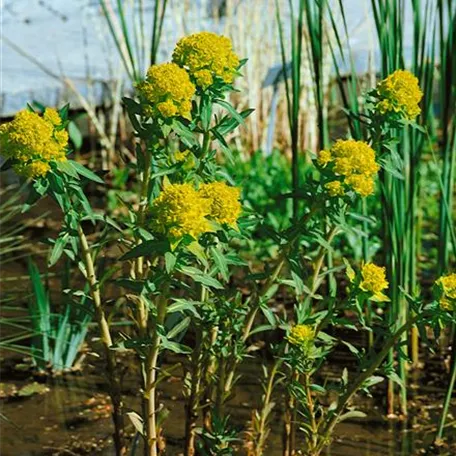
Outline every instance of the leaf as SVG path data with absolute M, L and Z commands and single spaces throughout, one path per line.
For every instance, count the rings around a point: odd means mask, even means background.
M 338 422 L 341 422 L 348 419 L 357 418 L 365 418 L 367 415 L 363 412 L 356 410 L 351 410 L 343 414 L 339 417 Z
M 74 121 L 70 121 L 68 124 L 68 133 L 70 138 L 74 145 L 75 149 L 81 149 L 83 142 L 83 138 L 82 134 L 80 130 Z
M 48 266 L 51 267 L 59 260 L 68 241 L 68 237 L 69 237 L 68 233 L 65 233 L 64 235 L 57 238 L 55 242 L 48 261 Z
M 195 305 L 200 304 L 200 302 L 198 301 L 192 301 L 183 299 L 179 299 L 175 298 L 173 304 L 169 305 L 167 309 L 167 313 L 175 313 L 177 312 L 182 313 L 185 311 L 190 311 L 191 313 L 197 317 L 199 317 L 199 314 L 196 309 Z
M 57 162 L 57 169 L 58 169 L 63 173 L 68 175 L 78 180 L 79 180 L 79 176 L 77 172 L 73 166 L 72 165 L 71 160 L 67 160 L 65 161 L 61 161 Z
M 190 317 L 186 317 L 183 319 L 167 333 L 167 337 L 168 339 L 172 339 L 178 336 L 179 334 L 187 329 L 189 325 L 191 320 Z
M 214 99 L 214 103 L 218 104 L 226 109 L 237 122 L 241 125 L 245 125 L 244 119 L 241 115 L 241 114 L 237 112 L 233 106 L 228 102 L 224 100 L 218 99 Z
M 375 385 L 384 381 L 384 377 L 380 376 L 371 376 L 362 384 L 362 388 L 369 388 Z
M 144 435 L 144 423 L 142 417 L 135 412 L 127 412 L 126 414 L 130 420 L 136 430 L 142 435 Z
M 121 279 L 116 279 L 115 282 L 117 286 L 121 287 L 137 292 L 138 294 L 142 292 L 145 286 L 146 285 L 144 281 L 132 280 L 133 279 L 119 278 Z
M 67 160 L 75 169 L 78 174 L 88 179 L 101 184 L 104 184 L 105 182 L 93 172 L 81 164 L 73 160 Z
M 227 159 L 232 163 L 234 163 L 234 158 L 231 150 L 226 142 L 224 138 L 219 132 L 217 129 L 214 128 L 210 131 L 212 131 L 215 137 L 221 145 L 222 149 L 225 153 Z
M 387 377 L 402 388 L 405 388 L 404 382 L 403 381 L 397 374 L 394 370 L 390 370 L 390 371 L 386 373 Z
M 145 241 L 135 247 L 121 257 L 120 260 L 123 261 L 153 254 L 153 253 L 160 254 L 164 253 L 170 249 L 168 241 L 158 240 L 153 240 Z
M 178 134 L 183 143 L 190 147 L 194 147 L 192 146 L 198 145 L 198 142 L 192 131 L 190 129 L 180 122 L 174 118 L 173 123 L 173 127 L 174 131 Z
M 195 241 L 186 246 L 186 248 L 198 258 L 203 265 L 207 267 L 208 266 L 207 257 L 203 247 L 196 241 Z
M 176 263 L 176 257 L 173 253 L 169 252 L 166 252 L 165 255 L 165 267 L 168 274 L 170 274 L 173 270 Z
M 214 262 L 223 278 L 227 283 L 229 279 L 229 271 L 227 263 L 223 254 L 215 247 L 211 247 L 210 250 L 213 256 Z
M 194 281 L 198 282 L 208 287 L 211 287 L 217 289 L 224 289 L 224 286 L 216 279 L 206 274 L 202 275 L 198 275 L 192 277 Z
M 218 280 L 209 275 L 204 273 L 198 269 L 193 267 L 187 266 L 180 267 L 180 271 L 192 278 L 193 280 L 209 287 L 219 289 L 223 289 L 224 287 Z
M 163 349 L 166 349 L 178 354 L 188 354 L 192 352 L 191 348 L 181 344 L 167 340 L 166 338 L 162 338 L 161 341 L 161 345 Z
M 225 116 L 215 128 L 220 135 L 224 136 L 232 132 L 239 124 L 237 120 L 231 117 Z M 253 111 L 254 113 L 254 109 L 248 109 L 243 111 L 239 114 L 241 115 L 243 119 L 247 118 Z
M 347 346 L 351 353 L 358 357 L 360 353 L 358 349 L 352 344 L 346 341 L 342 340 L 341 339 L 341 343 L 342 343 L 346 346 Z

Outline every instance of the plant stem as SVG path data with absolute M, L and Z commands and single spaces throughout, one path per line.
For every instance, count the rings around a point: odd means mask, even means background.
M 287 395 L 288 397 L 286 404 L 285 419 L 284 424 L 283 447 L 283 456 L 293 456 L 295 453 L 295 449 L 296 431 L 295 427 L 296 417 L 296 401 L 294 396 L 288 391 Z M 292 375 L 292 381 L 298 381 L 299 377 L 299 373 L 293 370 Z
M 337 407 L 328 420 L 321 438 L 316 450 L 316 455 L 320 454 L 320 453 L 324 447 L 347 404 L 353 397 L 366 380 L 371 377 L 386 357 L 391 349 L 406 332 L 421 318 L 418 314 L 409 318 L 389 339 L 384 345 L 381 351 L 377 355 L 366 370 L 360 374 L 347 391 L 340 399 Z
M 186 417 L 185 436 L 186 440 L 185 447 L 185 456 L 195 456 L 195 432 L 198 415 L 198 411 L 200 388 L 202 369 L 202 337 L 201 330 L 197 328 L 195 346 L 192 355 L 192 366 L 191 387 L 189 399 L 186 408 Z
M 288 249 L 284 249 L 280 257 L 274 270 L 258 292 L 256 292 L 253 298 L 250 310 L 246 318 L 246 322 L 243 333 L 242 340 L 245 343 L 250 335 L 251 330 L 255 320 L 256 315 L 259 309 L 259 304 L 261 299 L 277 279 L 284 265 L 285 265 Z M 226 392 L 231 390 L 234 377 L 239 361 L 235 359 L 226 380 L 225 389 Z
M 270 374 L 263 401 L 263 405 L 261 410 L 260 421 L 258 427 L 258 432 L 256 438 L 254 452 L 254 456 L 262 456 L 263 454 L 267 436 L 270 431 L 266 429 L 267 419 L 272 409 L 271 402 L 271 398 L 274 386 L 275 378 L 278 371 L 281 366 L 283 361 L 280 359 L 275 362 L 272 368 Z
M 318 428 L 315 417 L 315 411 L 310 386 L 310 374 L 305 372 L 304 377 L 304 386 L 306 395 L 307 403 L 308 410 L 311 422 L 310 424 L 312 433 L 311 440 L 311 446 L 310 450 L 313 452 L 317 445 L 318 441 Z
M 200 326 L 196 326 L 196 337 L 195 346 L 192 355 L 192 360 L 191 364 L 192 370 L 190 392 L 188 403 L 186 405 L 186 416 L 185 437 L 186 441 L 185 446 L 185 456 L 194 456 L 195 452 L 195 432 L 198 415 L 198 410 L 200 398 L 201 381 L 203 370 L 203 328 Z M 207 299 L 208 290 L 201 284 L 200 287 L 200 302 L 204 304 Z M 207 271 L 205 268 L 205 274 Z
M 160 348 L 160 337 L 158 327 L 163 325 L 166 315 L 167 302 L 166 291 L 158 298 L 157 307 L 157 316 L 153 330 L 152 343 L 146 361 L 146 380 L 144 396 L 147 414 L 146 418 L 147 428 L 147 443 L 149 452 L 149 456 L 157 456 L 157 439 L 156 400 L 156 374 L 158 357 Z
M 443 436 L 443 432 L 451 401 L 452 395 L 456 382 L 456 330 L 453 334 L 452 350 L 451 357 L 451 373 L 447 391 L 442 412 L 440 419 L 438 430 L 436 437 L 436 441 L 441 440 Z
M 95 317 L 100 333 L 101 340 L 104 348 L 107 365 L 107 373 L 109 385 L 109 392 L 113 408 L 112 418 L 114 423 L 114 437 L 116 456 L 124 456 L 127 452 L 124 435 L 123 404 L 121 393 L 121 387 L 117 375 L 117 370 L 115 354 L 110 348 L 112 345 L 112 340 L 108 323 L 102 305 L 100 291 L 90 250 L 87 239 L 80 224 L 77 229 L 82 252 L 82 260 L 86 269 L 86 278 L 88 282 L 95 312 Z

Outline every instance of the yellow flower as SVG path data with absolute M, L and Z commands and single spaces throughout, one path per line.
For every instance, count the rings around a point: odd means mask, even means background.
M 294 325 L 291 329 L 287 339 L 291 345 L 293 345 L 305 351 L 309 350 L 313 343 L 315 338 L 315 331 L 313 327 L 309 325 Z
M 362 268 L 361 272 L 362 280 L 360 284 L 360 289 L 366 292 L 372 293 L 373 297 L 377 300 L 382 301 L 388 300 L 388 298 L 384 295 L 383 290 L 387 289 L 389 284 L 386 278 L 386 271 L 384 267 L 380 267 L 372 263 L 366 263 Z
M 441 277 L 436 281 L 436 285 L 439 287 L 441 295 L 440 298 L 440 304 L 443 309 L 450 311 L 456 310 L 456 273 L 452 273 Z
M 196 239 L 203 233 L 210 231 L 210 224 L 206 217 L 210 214 L 210 202 L 196 191 L 194 187 L 188 183 L 183 184 L 167 184 L 160 195 L 153 201 L 152 208 L 152 226 L 155 231 L 167 234 L 173 239 L 178 239 L 185 235 L 189 235 Z
M 210 32 L 199 32 L 183 38 L 178 42 L 174 50 L 172 58 L 173 62 L 184 68 L 186 68 L 198 86 L 205 89 L 213 83 L 215 77 L 221 78 L 224 82 L 229 83 L 233 81 L 239 63 L 239 59 L 232 49 L 232 44 L 229 38 Z
M 56 130 L 62 123 L 57 111 L 47 108 L 43 116 L 27 110 L 20 111 L 13 120 L 0 126 L 0 144 L 2 156 L 19 161 L 13 166 L 17 173 L 26 177 L 34 178 L 46 175 L 51 168 L 49 162 L 66 160 L 66 148 L 68 144 L 68 133 L 63 130 Z
M 34 161 L 26 165 L 23 163 L 14 165 L 13 168 L 16 172 L 16 173 L 25 177 L 30 178 L 44 177 L 50 169 L 50 166 L 48 162 L 38 161 Z
M 364 174 L 354 174 L 349 176 L 345 179 L 345 183 L 351 187 L 357 193 L 361 196 L 364 197 L 368 196 L 374 193 L 375 186 L 373 178 L 368 175 Z
M 185 161 L 188 156 L 190 152 L 188 149 L 187 150 L 181 151 L 175 151 L 174 154 L 174 158 L 176 162 L 181 162 Z
M 345 194 L 345 192 L 342 183 L 339 181 L 333 181 L 326 184 L 325 183 L 325 188 L 327 189 L 330 196 L 341 196 Z
M 165 64 L 154 65 L 149 68 L 146 79 L 137 85 L 137 90 L 147 104 L 143 108 L 144 113 L 149 116 L 161 116 L 165 118 L 180 116 L 190 119 L 191 104 L 191 100 L 195 93 L 195 86 L 190 80 L 188 73 L 177 65 L 173 63 L 163 63 Z
M 423 96 L 423 94 L 420 88 L 418 79 L 410 72 L 406 70 L 397 70 L 377 84 L 377 92 L 379 100 L 376 106 L 379 112 L 383 114 L 390 112 L 401 113 L 406 119 L 413 120 L 419 115 L 421 111 L 419 104 Z
M 331 153 L 329 150 L 321 150 L 317 158 L 317 162 L 322 166 L 324 167 L 325 166 L 332 160 Z
M 235 225 L 241 213 L 241 205 L 239 200 L 240 196 L 240 189 L 236 187 L 231 187 L 222 182 L 215 182 L 201 185 L 199 193 L 210 201 L 210 217 L 217 222 L 221 224 Z
M 330 151 L 324 154 L 323 159 L 326 162 L 332 162 L 334 165 L 333 169 L 336 174 L 344 177 L 343 183 L 360 195 L 364 197 L 370 195 L 374 192 L 374 178 L 380 168 L 376 161 L 375 152 L 366 142 L 351 139 L 347 140 L 338 140 L 333 146 Z M 322 151 L 320 154 L 327 151 Z
M 55 109 L 51 108 L 46 108 L 43 115 L 43 118 L 55 126 L 60 126 L 62 121 L 58 113 Z

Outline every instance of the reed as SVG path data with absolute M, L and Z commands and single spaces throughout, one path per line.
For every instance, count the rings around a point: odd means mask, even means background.
M 408 312 L 408 306 L 403 293 L 416 293 L 417 284 L 416 278 L 418 273 L 417 257 L 420 250 L 418 242 L 421 237 L 419 232 L 418 217 L 420 210 L 419 194 L 421 169 L 426 141 L 422 132 L 417 129 L 407 127 L 396 132 L 399 139 L 395 152 L 400 162 L 401 176 L 395 176 L 390 173 L 382 173 L 382 216 L 384 229 L 383 248 L 385 262 L 390 272 L 389 280 L 393 285 L 392 304 L 390 316 L 391 321 L 404 321 Z M 418 77 L 423 92 L 422 109 L 419 124 L 425 128 L 432 120 L 432 103 L 435 56 L 435 28 L 435 2 L 377 0 L 373 0 L 372 4 L 381 56 L 381 73 L 383 78 L 397 69 L 403 69 L 408 63 L 413 73 Z M 404 334 L 401 344 L 404 353 L 398 357 L 399 375 L 401 379 L 400 392 L 401 413 L 407 414 L 406 372 L 408 335 Z M 409 5 L 413 14 L 413 46 L 410 64 L 404 50 L 404 32 L 405 28 L 404 11 Z M 411 353 L 414 364 L 418 364 L 418 334 L 415 328 L 411 331 Z M 394 413 L 394 385 L 390 380 L 389 389 L 389 413 Z M 390 352 L 390 362 L 393 363 L 394 355 Z

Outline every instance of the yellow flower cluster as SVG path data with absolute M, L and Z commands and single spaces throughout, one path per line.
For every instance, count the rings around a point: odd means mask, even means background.
M 317 161 L 322 167 L 332 164 L 334 172 L 338 175 L 343 177 L 343 181 L 335 181 L 327 183 L 325 186 L 331 196 L 343 195 L 345 192 L 344 186 L 348 187 L 363 197 L 371 195 L 374 191 L 374 178 L 380 168 L 375 159 L 375 152 L 366 142 L 349 139 L 350 140 L 338 140 L 330 150 L 324 150 L 320 152 Z
M 154 201 L 152 206 L 153 226 L 156 232 L 164 233 L 175 239 L 179 239 L 185 235 L 189 235 L 196 239 L 203 233 L 212 231 L 210 219 L 222 224 L 224 223 L 234 225 L 241 212 L 241 206 L 239 202 L 240 190 L 234 187 L 229 187 L 224 183 L 216 182 L 209 184 L 203 184 L 199 190 L 195 189 L 192 184 L 187 183 L 181 184 L 168 184 Z
M 376 107 L 380 113 L 385 114 L 391 112 L 399 113 L 409 120 L 414 120 L 420 114 L 421 110 L 419 104 L 423 96 L 423 94 L 420 88 L 418 79 L 411 73 L 405 70 L 397 70 L 380 82 L 377 86 L 377 92 L 379 99 Z
M 287 340 L 293 345 L 305 351 L 309 349 L 315 338 L 315 331 L 313 327 L 309 325 L 296 325 L 291 328 L 289 335 L 287 336 Z
M 47 108 L 42 116 L 36 113 L 24 110 L 19 112 L 13 121 L 0 125 L 0 144 L 2 155 L 18 161 L 13 167 L 17 173 L 26 177 L 35 178 L 46 175 L 51 168 L 49 162 L 66 160 L 66 147 L 68 143 L 68 133 L 63 129 L 59 129 L 61 122 L 59 114 L 53 109 Z
M 436 285 L 440 288 L 441 294 L 440 299 L 440 303 L 441 307 L 445 310 L 452 311 L 456 310 L 456 272 L 448 275 L 440 277 L 436 282 Z
M 178 42 L 172 56 L 172 60 L 180 66 L 186 68 L 197 85 L 204 89 L 213 84 L 215 76 L 221 78 L 224 82 L 229 83 L 233 81 L 239 62 L 238 56 L 233 52 L 231 40 L 229 38 L 209 32 L 199 32 L 183 38 Z
M 380 301 L 388 300 L 388 298 L 384 295 L 383 290 L 387 289 L 389 284 L 386 278 L 386 271 L 384 267 L 380 267 L 372 263 L 366 263 L 362 268 L 361 272 L 362 280 L 360 284 L 361 291 L 362 290 L 373 294 L 373 297 Z
M 191 100 L 195 93 L 195 86 L 190 80 L 188 73 L 177 65 L 173 63 L 163 63 L 165 64 L 154 65 L 149 68 L 146 79 L 137 85 L 137 90 L 147 103 L 144 109 L 144 113 L 151 117 L 161 116 L 165 118 L 169 118 L 179 116 L 190 119 L 190 114 L 192 105 Z
M 196 239 L 204 232 L 210 231 L 210 225 L 207 217 L 210 213 L 210 202 L 201 196 L 197 190 L 189 183 L 182 184 L 170 184 L 166 186 L 158 197 L 154 200 L 152 209 L 153 221 L 153 226 L 156 231 L 168 234 L 173 238 L 180 238 L 185 235 L 190 235 Z
M 183 151 L 180 151 L 178 150 L 174 152 L 174 158 L 176 162 L 182 162 L 186 160 L 190 153 L 191 152 L 187 149 Z
M 239 200 L 240 196 L 240 188 L 229 186 L 222 182 L 212 182 L 214 183 L 204 184 L 200 187 L 200 193 L 211 202 L 210 209 L 212 219 L 221 224 L 235 225 L 241 213 L 241 205 Z
M 330 196 L 341 196 L 345 194 L 345 192 L 342 183 L 339 181 L 333 181 L 326 184 L 325 183 L 325 188 L 327 189 Z

